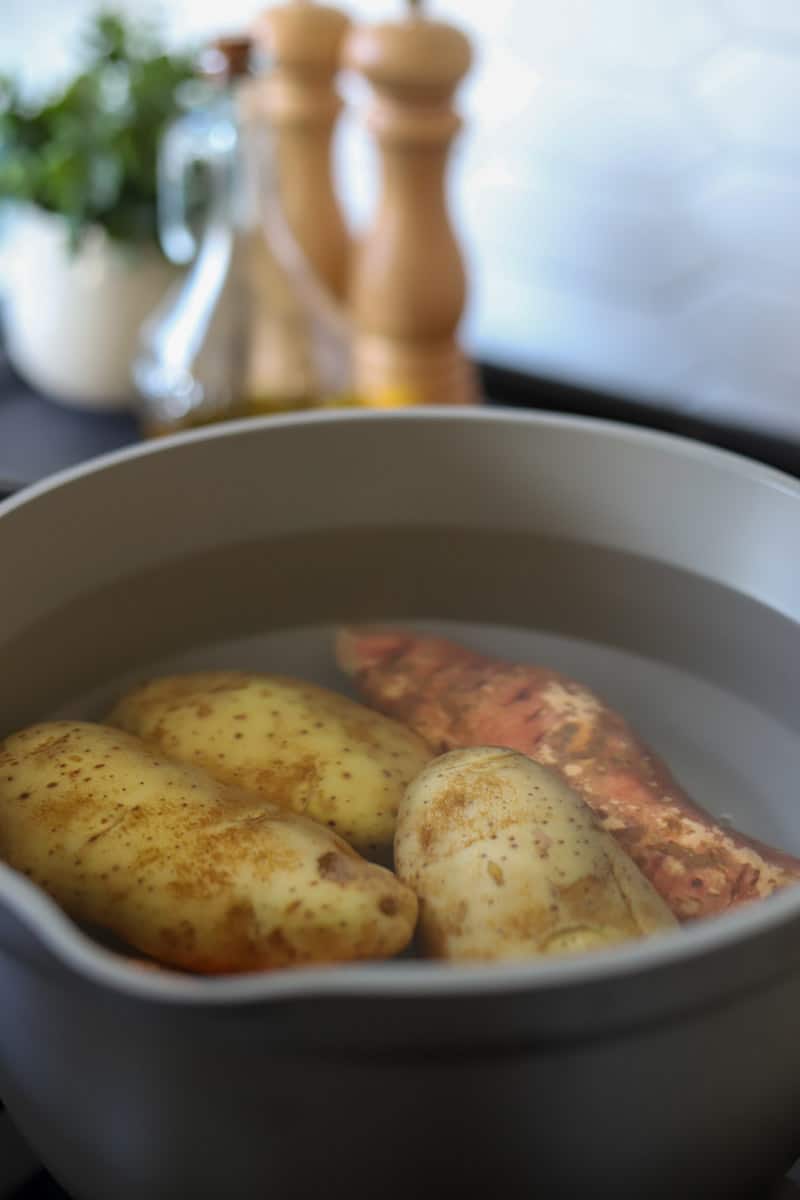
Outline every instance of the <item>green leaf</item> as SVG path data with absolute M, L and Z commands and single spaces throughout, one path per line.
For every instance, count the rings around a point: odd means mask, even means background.
M 134 23 L 113 10 L 100 11 L 85 32 L 85 67 L 60 91 L 32 110 L 24 103 L 14 80 L 0 76 L 0 199 L 24 200 L 65 217 L 75 245 L 91 224 L 100 224 L 114 238 L 133 243 L 154 239 L 156 228 L 156 173 L 158 146 L 165 126 L 182 111 L 182 89 L 195 78 L 191 56 L 167 53 L 150 24 Z

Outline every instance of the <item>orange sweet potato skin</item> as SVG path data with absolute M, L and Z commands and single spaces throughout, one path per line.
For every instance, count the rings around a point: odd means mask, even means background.
M 424 737 L 435 752 L 477 745 L 495 745 L 517 750 L 559 773 L 585 800 L 603 828 L 613 834 L 679 919 L 685 921 L 714 915 L 800 881 L 800 860 L 720 826 L 685 794 L 665 766 L 640 740 L 625 720 L 586 687 L 548 668 L 502 662 L 485 657 L 448 640 L 395 631 L 344 629 L 337 638 L 337 659 L 369 704 L 404 722 Z

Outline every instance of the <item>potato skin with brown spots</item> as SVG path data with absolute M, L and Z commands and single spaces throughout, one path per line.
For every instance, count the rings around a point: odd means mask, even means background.
M 390 857 L 398 807 L 407 784 L 433 756 L 423 739 L 399 723 L 336 693 L 310 683 L 272 675 L 255 675 L 238 672 L 203 672 L 153 679 L 122 696 L 107 721 L 139 736 L 175 759 L 205 768 L 218 779 L 264 796 L 267 800 L 306 815 L 334 830 L 368 857 L 386 860 Z
M 312 821 L 213 779 L 204 771 L 176 763 L 122 731 L 90 723 L 63 721 L 34 725 L 0 742 L 0 857 L 44 889 L 75 919 L 108 929 L 136 949 L 166 965 L 203 973 L 235 973 L 301 964 L 385 958 L 402 951 L 413 934 L 417 905 L 414 895 L 388 870 L 365 861 L 342 839 Z
M 415 891 L 420 901 L 419 934 L 428 956 L 453 960 L 517 959 L 590 950 L 678 926 L 662 899 L 612 837 L 597 825 L 588 807 L 562 780 L 524 755 L 503 748 L 479 747 L 450 752 L 434 760 L 409 787 L 400 811 L 395 842 L 395 863 L 399 877 Z

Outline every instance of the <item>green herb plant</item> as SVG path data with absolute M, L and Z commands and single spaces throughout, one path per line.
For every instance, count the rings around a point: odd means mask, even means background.
M 86 34 L 86 57 L 81 72 L 59 94 L 36 106 L 24 102 L 17 85 L 8 78 L 0 79 L 0 198 L 34 205 L 65 218 L 73 248 L 91 226 L 100 226 L 119 242 L 132 246 L 157 241 L 156 171 L 159 139 L 166 124 L 183 110 L 181 94 L 194 78 L 194 60 L 188 55 L 166 53 L 151 27 L 135 26 L 113 11 L 103 11 L 96 16 Z

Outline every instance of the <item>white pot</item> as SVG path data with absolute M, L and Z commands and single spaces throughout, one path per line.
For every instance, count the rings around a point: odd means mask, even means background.
M 69 247 L 65 223 L 58 217 L 32 208 L 21 215 L 10 230 L 4 256 L 4 321 L 8 354 L 14 367 L 33 387 L 63 403 L 86 408 L 126 408 L 135 400 L 131 372 L 141 325 L 177 276 L 177 269 L 165 261 L 155 247 L 120 247 L 99 228 L 92 228 L 74 253 Z

